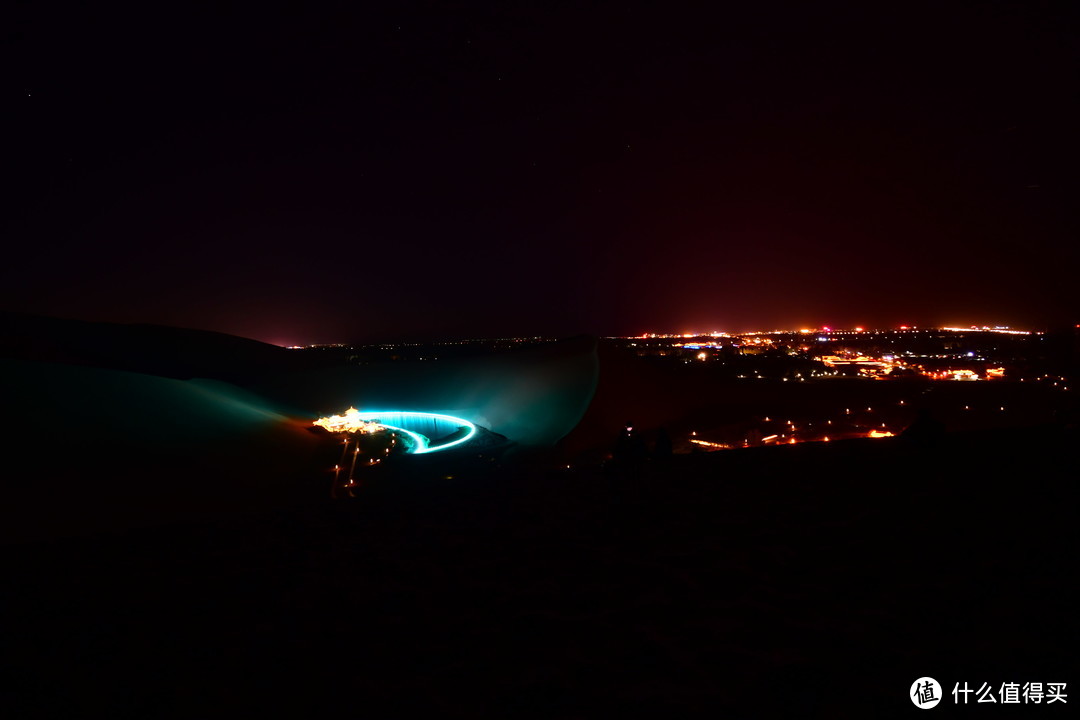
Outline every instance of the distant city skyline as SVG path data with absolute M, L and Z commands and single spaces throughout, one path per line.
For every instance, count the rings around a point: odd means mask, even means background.
M 742 337 L 758 335 L 811 335 L 842 336 L 856 334 L 939 332 L 968 333 L 992 333 L 1021 336 L 1042 335 L 1049 331 L 1044 328 L 1024 329 L 1002 325 L 973 325 L 942 326 L 852 327 L 782 328 L 758 329 L 669 332 L 658 332 L 650 331 L 628 335 L 600 334 L 596 337 L 611 339 L 666 339 L 723 338 L 736 339 Z M 561 336 L 550 335 L 510 335 L 494 337 L 444 337 L 425 340 L 413 339 L 360 342 L 322 342 L 290 344 L 281 346 L 291 349 L 326 347 L 348 347 L 352 345 L 421 345 L 436 344 L 451 345 L 456 344 L 506 341 L 523 343 L 555 340 Z M 1068 326 L 1060 326 L 1049 330 L 1065 330 Z M 1076 324 L 1073 329 L 1080 329 L 1080 324 Z

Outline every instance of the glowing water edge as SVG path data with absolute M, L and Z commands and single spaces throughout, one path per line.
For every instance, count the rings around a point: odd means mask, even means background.
M 462 418 L 444 414 L 412 411 L 361 411 L 350 407 L 343 415 L 334 415 L 316 420 L 313 424 L 333 432 L 346 433 L 367 433 L 389 430 L 400 432 L 410 437 L 416 443 L 411 454 L 420 454 L 440 451 L 465 443 L 477 433 L 477 426 Z M 467 430 L 464 436 L 436 445 L 431 445 L 430 437 L 441 438 L 455 434 L 463 428 Z

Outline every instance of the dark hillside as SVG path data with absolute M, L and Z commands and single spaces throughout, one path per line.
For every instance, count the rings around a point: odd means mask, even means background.
M 1074 682 L 1076 631 L 1075 429 L 1043 428 L 1038 431 L 956 435 L 935 446 L 896 440 L 843 442 L 687 456 L 618 473 L 547 471 L 529 466 L 499 467 L 444 478 L 431 473 L 371 487 L 354 502 L 317 504 L 220 523 L 131 532 L 95 541 L 22 547 L 5 555 L 9 616 L 20 619 L 7 641 L 18 661 L 4 674 L 19 690 L 15 707 L 68 716 L 106 713 L 111 717 L 203 717 L 272 712 L 306 715 L 588 717 L 649 714 L 667 717 L 886 717 L 915 711 L 905 695 L 914 678 L 929 674 L 950 690 L 954 682 Z
M 180 379 L 203 377 L 234 381 L 269 372 L 295 369 L 311 364 L 311 357 L 291 352 L 287 349 L 240 337 L 208 331 L 157 325 L 133 325 L 63 319 L 3 312 L 0 316 L 0 357 L 124 370 Z

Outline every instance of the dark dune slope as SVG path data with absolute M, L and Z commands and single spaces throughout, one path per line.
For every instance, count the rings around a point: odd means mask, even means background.
M 297 368 L 303 361 L 302 356 L 279 347 L 253 340 L 216 332 L 155 325 L 101 323 L 0 312 L 0 357 L 116 369 L 176 378 L 208 377 L 235 381 L 253 374 Z
M 117 370 L 0 359 L 0 382 L 7 421 L 3 437 L 5 503 L 0 504 L 0 529 L 7 540 L 86 532 L 149 524 L 228 509 L 261 507 L 302 498 L 317 477 L 319 441 L 304 426 L 280 413 L 266 401 L 227 383 L 209 380 L 179 380 Z

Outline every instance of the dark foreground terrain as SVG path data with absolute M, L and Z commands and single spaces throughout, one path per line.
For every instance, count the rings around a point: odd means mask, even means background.
M 532 461 L 451 468 L 453 479 L 426 471 L 368 484 L 358 499 L 107 536 L 11 546 L 3 549 L 7 717 L 386 717 L 390 716 L 609 717 L 876 717 L 920 712 L 905 698 L 914 679 L 929 674 L 946 688 L 938 714 L 961 715 L 950 694 L 954 683 L 1065 682 L 1076 691 L 1076 430 L 1056 425 L 1020 431 L 947 436 L 928 445 L 899 438 L 731 451 L 605 471 L 550 471 Z M 1067 705 L 1035 707 L 968 706 L 972 716 L 1063 717 Z

